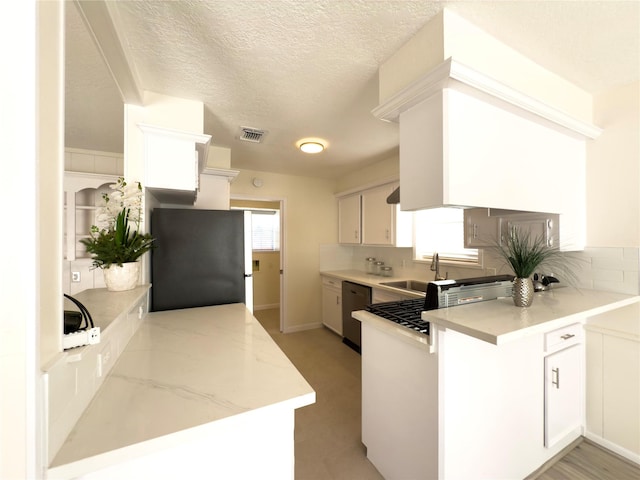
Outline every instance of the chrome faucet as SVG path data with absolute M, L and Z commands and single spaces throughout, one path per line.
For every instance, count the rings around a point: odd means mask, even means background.
M 446 280 L 448 276 L 448 272 L 446 273 L 444 277 L 440 275 L 439 266 L 439 256 L 437 252 L 433 254 L 432 261 L 430 268 L 430 270 L 435 272 L 435 280 L 437 281 L 442 280 Z

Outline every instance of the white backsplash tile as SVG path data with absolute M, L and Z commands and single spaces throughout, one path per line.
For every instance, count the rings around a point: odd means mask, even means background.
M 571 281 L 560 278 L 561 282 L 567 282 L 579 288 L 592 289 L 635 295 L 640 295 L 640 248 L 591 248 L 570 254 L 575 261 L 574 269 L 577 279 Z M 427 262 L 413 262 L 411 248 L 372 247 L 332 245 L 323 245 L 321 249 L 320 264 L 321 270 L 352 269 L 364 271 L 365 258 L 371 256 L 381 260 L 393 267 L 394 276 L 430 280 L 434 277 Z M 462 268 L 441 263 L 441 274 L 449 273 L 448 278 L 468 278 L 477 276 L 510 273 L 500 261 L 487 253 L 484 260 L 484 268 Z M 539 272 L 552 275 L 555 272 Z

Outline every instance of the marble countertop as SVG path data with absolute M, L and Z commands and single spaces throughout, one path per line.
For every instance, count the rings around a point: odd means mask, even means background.
M 52 468 L 83 462 L 89 458 L 92 470 L 126 459 L 128 454 L 137 455 L 171 444 L 172 434 L 196 429 L 219 420 L 276 405 L 293 409 L 315 403 L 315 392 L 249 311 L 243 303 L 150 313 L 146 318 L 123 352 L 99 391 L 72 431 L 52 463 Z
M 515 306 L 511 298 L 506 298 L 422 312 L 422 318 L 441 327 L 448 328 L 496 345 L 515 340 L 533 334 L 549 331 L 577 322 L 585 321 L 589 317 L 607 312 L 640 302 L 640 297 L 615 293 L 565 287 L 534 294 L 533 305 L 525 308 Z

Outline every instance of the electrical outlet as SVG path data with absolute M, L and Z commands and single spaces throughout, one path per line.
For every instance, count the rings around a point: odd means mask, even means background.
M 71 281 L 75 283 L 77 283 L 81 282 L 81 272 L 77 271 L 73 271 L 72 273 L 71 271 Z

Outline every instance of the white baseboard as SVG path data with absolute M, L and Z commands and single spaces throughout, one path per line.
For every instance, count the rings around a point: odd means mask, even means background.
M 640 454 L 629 450 L 622 447 L 600 436 L 587 431 L 584 436 L 591 441 L 633 462 L 640 465 Z
M 255 305 L 254 306 L 254 311 L 272 309 L 279 308 L 281 304 L 277 303 L 275 304 Z
M 322 328 L 323 324 L 320 322 L 316 323 L 314 323 L 308 324 L 298 325 L 286 328 L 283 332 L 284 333 L 292 333 L 304 331 L 313 329 Z

